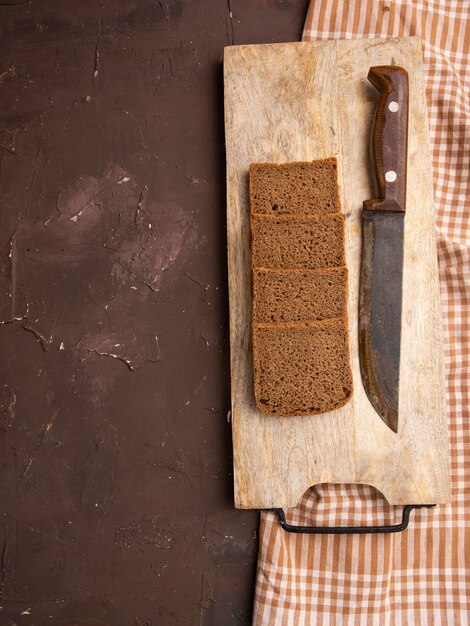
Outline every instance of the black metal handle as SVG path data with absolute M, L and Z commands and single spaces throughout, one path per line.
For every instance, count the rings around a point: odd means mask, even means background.
M 422 505 L 405 505 L 403 509 L 402 518 L 400 523 L 393 525 L 371 526 L 340 526 L 334 527 L 296 526 L 287 523 L 284 510 L 280 508 L 266 510 L 278 513 L 280 526 L 286 531 L 294 533 L 317 534 L 367 534 L 390 533 L 401 532 L 407 528 L 411 511 L 416 508 L 431 508 L 437 506 L 434 504 L 424 504 Z

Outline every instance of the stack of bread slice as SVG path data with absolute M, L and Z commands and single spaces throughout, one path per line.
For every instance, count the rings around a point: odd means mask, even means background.
M 344 216 L 341 211 L 337 179 L 337 163 L 335 157 L 317 161 L 282 164 L 259 163 L 250 165 L 249 182 L 250 186 L 253 316 L 252 330 L 255 398 L 258 408 L 268 415 L 279 416 L 312 415 L 340 408 L 348 401 L 352 392 L 352 378 L 350 366 L 347 311 L 347 271 L 345 257 L 345 233 Z

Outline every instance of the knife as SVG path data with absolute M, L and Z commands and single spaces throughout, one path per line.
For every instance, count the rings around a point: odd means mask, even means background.
M 362 381 L 367 395 L 375 410 L 389 428 L 398 433 L 398 416 L 402 293 L 404 228 L 406 205 L 406 179 L 408 116 L 408 74 L 403 68 L 395 66 L 379 66 L 370 68 L 368 79 L 380 92 L 371 139 L 371 157 L 375 166 L 378 189 L 378 198 L 368 199 L 363 204 L 362 253 L 360 277 L 359 312 L 359 356 Z

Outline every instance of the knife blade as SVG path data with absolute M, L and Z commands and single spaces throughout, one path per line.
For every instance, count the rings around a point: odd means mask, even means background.
M 380 92 L 371 138 L 371 155 L 375 168 L 379 197 L 365 200 L 363 205 L 362 252 L 360 279 L 359 310 L 359 355 L 361 375 L 364 388 L 373 408 L 392 431 L 398 432 L 400 354 L 404 231 L 406 204 L 406 178 L 408 119 L 408 74 L 403 68 L 395 66 L 378 66 L 370 68 L 368 79 Z

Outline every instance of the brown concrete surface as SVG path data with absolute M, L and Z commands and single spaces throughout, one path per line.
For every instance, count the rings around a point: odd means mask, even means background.
M 307 0 L 93 0 L 0 0 L 0 417 L 1 449 L 0 625 L 250 625 L 257 544 L 257 513 L 236 511 L 232 504 L 228 332 L 225 238 L 225 171 L 221 59 L 225 44 L 299 40 L 307 6 Z

